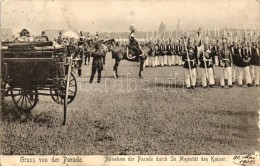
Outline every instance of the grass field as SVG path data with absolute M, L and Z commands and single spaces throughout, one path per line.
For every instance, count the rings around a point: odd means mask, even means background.
M 114 62 L 108 54 L 101 85 L 95 82 L 91 85 L 86 82 L 86 72 L 90 73 L 90 66 L 83 66 L 84 77 L 77 77 L 79 87 L 76 99 L 69 106 L 67 122 L 67 126 L 61 126 L 63 115 L 63 107 L 57 104 L 49 97 L 40 96 L 39 102 L 30 115 L 26 115 L 17 110 L 9 97 L 3 102 L 1 121 L 1 154 L 39 154 L 43 155 L 52 154 L 78 154 L 85 155 L 90 154 L 94 155 L 111 154 L 215 154 L 253 154 L 260 149 L 259 142 L 258 114 L 259 106 L 259 89 L 255 87 L 247 88 L 243 87 L 223 88 L 217 87 L 210 89 L 198 88 L 194 90 L 187 90 L 182 87 L 184 74 L 182 67 L 168 67 L 144 68 L 145 79 L 141 80 L 138 77 L 138 64 L 122 61 L 119 67 L 120 78 L 116 80 L 112 79 L 112 66 Z M 169 74 L 178 78 L 177 84 L 168 81 Z M 221 69 L 215 68 L 216 79 Z

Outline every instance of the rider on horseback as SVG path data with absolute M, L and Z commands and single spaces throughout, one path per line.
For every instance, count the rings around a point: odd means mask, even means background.
M 130 43 L 129 44 L 130 53 L 129 54 L 129 58 L 133 59 L 139 56 L 139 57 L 142 56 L 143 56 L 143 52 L 138 42 L 135 38 L 134 34 L 135 30 L 134 25 L 131 25 L 130 28 L 129 28 L 131 32 L 130 31 L 129 39 Z

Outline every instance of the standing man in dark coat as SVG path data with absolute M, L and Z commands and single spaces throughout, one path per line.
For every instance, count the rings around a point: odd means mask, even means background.
M 95 50 L 91 55 L 92 58 L 93 56 L 92 67 L 92 71 L 90 79 L 90 83 L 92 83 L 95 75 L 96 71 L 98 71 L 98 78 L 97 82 L 100 83 L 101 79 L 101 73 L 103 69 L 103 59 L 105 56 L 105 54 L 99 49 L 100 47 L 100 45 L 98 44 L 95 45 Z

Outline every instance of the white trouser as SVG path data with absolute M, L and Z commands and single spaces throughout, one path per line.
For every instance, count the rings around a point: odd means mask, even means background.
M 168 65 L 167 60 L 167 55 L 164 55 L 164 65 Z
M 251 79 L 254 80 L 255 80 L 255 66 L 254 65 L 250 65 L 250 71 Z
M 228 80 L 228 85 L 231 86 L 232 86 L 232 74 L 231 67 L 221 67 L 222 69 L 222 71 L 220 75 L 220 84 L 221 86 L 225 86 L 225 80 L 224 82 L 225 78 Z
M 151 66 L 154 67 L 156 66 L 156 58 L 157 57 L 153 56 L 151 58 Z
M 145 66 L 148 67 L 149 65 L 150 58 L 149 55 L 145 61 Z
M 237 71 L 238 75 L 238 85 L 242 85 L 243 83 L 242 81 L 245 74 L 246 85 L 247 84 L 251 84 L 252 82 L 251 76 L 250 74 L 250 70 L 249 66 L 245 66 L 247 67 L 238 67 L 238 73 Z
M 208 77 L 209 85 L 214 85 L 215 83 L 214 77 L 213 68 L 207 68 Z M 202 68 L 202 78 L 201 76 L 202 85 L 203 87 L 207 86 L 207 78 L 206 69 L 204 68 Z
M 158 55 L 156 55 L 155 58 L 155 66 L 158 66 L 159 64 Z
M 236 80 L 236 76 L 237 66 L 234 66 L 233 64 L 232 69 L 232 82 L 235 82 Z
M 190 73 L 189 69 L 184 68 L 185 72 L 184 75 L 185 73 L 185 83 L 187 88 L 189 88 L 191 85 L 194 86 L 196 85 L 196 79 L 197 73 L 196 72 L 196 68 L 191 69 L 191 75 L 190 77 Z
M 178 65 L 179 63 L 179 56 L 177 55 L 175 55 L 175 65 Z
M 164 66 L 164 56 L 160 56 L 160 65 L 163 66 Z
M 178 56 L 179 60 L 178 58 L 178 65 L 181 66 L 182 64 L 182 57 L 180 56 Z
M 167 58 L 167 62 L 168 66 L 171 66 L 172 64 L 172 55 L 168 55 Z
M 171 64 L 174 65 L 175 65 L 175 55 L 171 55 Z
M 253 66 L 254 82 L 255 85 L 259 85 L 260 81 L 259 83 L 260 79 L 259 81 L 260 73 L 260 66 Z

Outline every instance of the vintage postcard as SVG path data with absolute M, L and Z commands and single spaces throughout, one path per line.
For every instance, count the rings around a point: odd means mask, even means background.
M 89 166 L 100 165 L 178 165 L 203 165 L 211 166 L 227 165 L 260 166 L 260 131 L 259 85 L 260 71 L 260 5 L 259 0 L 110 0 L 1 0 L 1 25 L 1 76 L 0 165 L 85 165 Z

